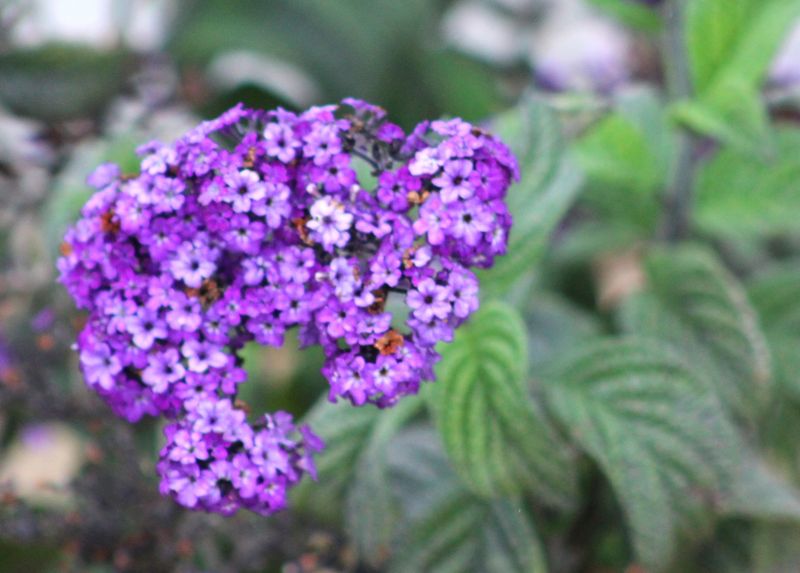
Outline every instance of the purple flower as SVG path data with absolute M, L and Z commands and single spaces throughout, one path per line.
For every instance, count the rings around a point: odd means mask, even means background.
M 448 288 L 444 286 L 438 285 L 431 279 L 423 279 L 416 288 L 409 291 L 406 299 L 409 306 L 413 310 L 413 315 L 422 321 L 427 322 L 433 320 L 434 318 L 442 320 L 446 319 L 450 313 L 451 307 L 449 302 L 450 294 Z
M 214 261 L 216 253 L 214 249 L 209 249 L 203 242 L 197 241 L 183 243 L 178 249 L 176 256 L 170 263 L 170 269 L 173 277 L 177 280 L 182 280 L 188 287 L 199 288 L 204 280 L 212 276 L 217 267 Z
M 311 206 L 310 213 L 311 218 L 306 225 L 311 231 L 311 237 L 320 242 L 326 250 L 332 251 L 334 247 L 342 247 L 346 245 L 349 239 L 349 230 L 353 221 L 353 215 L 347 212 L 342 204 L 331 197 L 322 197 Z
M 122 366 L 119 360 L 112 352 L 108 345 L 102 343 L 98 343 L 81 351 L 80 359 L 87 382 L 91 385 L 95 385 L 105 390 L 110 390 L 114 384 L 114 377 L 122 370 Z
M 438 177 L 431 180 L 440 190 L 440 195 L 443 203 L 451 203 L 460 199 L 468 199 L 473 195 L 477 182 L 477 178 L 473 176 L 473 163 L 468 160 L 451 160 L 444 164 L 444 172 Z
M 183 355 L 188 361 L 188 370 L 200 373 L 206 372 L 210 368 L 221 368 L 227 365 L 228 361 L 228 356 L 217 346 L 207 341 L 203 342 L 191 339 L 182 344 L 181 350 Z
M 289 163 L 295 158 L 297 150 L 302 144 L 295 136 L 291 128 L 279 123 L 270 123 L 265 128 L 263 134 L 265 142 L 265 148 L 268 155 L 276 158 L 285 163 Z
M 142 371 L 142 378 L 143 382 L 152 388 L 154 392 L 159 394 L 163 393 L 168 389 L 170 385 L 182 379 L 185 375 L 186 371 L 180 361 L 180 355 L 175 348 L 169 348 L 163 352 L 152 354 L 148 357 L 148 366 Z
M 223 196 L 223 201 L 230 203 L 234 211 L 241 213 L 245 213 L 251 210 L 253 203 L 266 197 L 266 186 L 260 179 L 258 174 L 251 170 L 246 169 L 240 171 L 238 170 L 228 173 L 224 176 L 224 180 L 227 190 Z
M 135 316 L 128 318 L 127 330 L 133 337 L 134 344 L 141 349 L 146 350 L 153 346 L 156 340 L 165 338 L 167 335 L 167 330 L 165 321 L 158 317 L 158 313 L 146 308 L 141 308 Z
M 316 476 L 312 455 L 324 446 L 308 427 L 296 428 L 290 415 L 278 412 L 251 423 L 233 401 L 247 377 L 240 350 L 249 343 L 279 346 L 295 326 L 302 346 L 319 344 L 326 357 L 322 372 L 330 384 L 329 398 L 388 408 L 435 376 L 436 344 L 452 340 L 454 330 L 478 308 L 478 282 L 470 267 L 488 267 L 506 248 L 511 217 L 503 201 L 509 185 L 520 176 L 514 156 L 500 141 L 460 119 L 420 123 L 409 136 L 388 121 L 384 109 L 350 98 L 340 106 L 316 106 L 298 115 L 281 109 L 267 112 L 237 106 L 216 119 L 199 125 L 172 146 L 156 142 L 143 146 L 140 174 L 123 178 L 116 166 L 101 166 L 90 178 L 98 190 L 81 211 L 81 219 L 67 233 L 58 266 L 63 284 L 89 318 L 77 345 L 85 379 L 121 417 L 134 422 L 146 415 L 162 415 L 173 421 L 164 430 L 166 441 L 157 465 L 161 492 L 186 507 L 230 516 L 242 507 L 266 516 L 285 507 L 288 491 L 306 475 Z M 372 163 L 378 180 L 376 188 L 359 181 L 351 163 L 356 158 Z

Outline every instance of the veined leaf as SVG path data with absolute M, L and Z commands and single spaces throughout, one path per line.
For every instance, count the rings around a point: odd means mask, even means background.
M 319 479 L 315 483 L 305 479 L 292 492 L 294 504 L 301 509 L 332 520 L 341 514 L 347 489 L 352 480 L 352 473 L 381 412 L 373 407 L 355 408 L 346 403 L 331 404 L 324 395 L 303 420 L 326 442 L 325 450 L 315 457 Z
M 759 316 L 766 335 L 774 366 L 774 376 L 777 386 L 788 395 L 800 401 L 800 295 L 800 266 L 796 264 L 780 267 L 762 276 L 758 277 L 749 285 L 748 295 Z
M 764 329 L 769 332 L 779 332 L 791 335 L 800 336 L 800 262 L 773 269 L 769 272 L 755 278 L 748 286 L 748 296 L 759 316 Z
M 388 482 L 387 451 L 388 444 L 394 436 L 420 409 L 423 405 L 420 397 L 413 396 L 405 398 L 393 408 L 381 412 L 375 421 L 365 445 L 356 462 L 351 486 L 347 495 L 346 525 L 362 560 L 378 568 L 383 564 L 390 553 L 390 548 L 398 516 L 398 511 Z
M 507 305 L 496 302 L 485 305 L 457 334 L 454 342 L 443 349 L 443 358 L 437 370 L 438 382 L 430 388 L 431 402 L 446 451 L 456 470 L 475 493 L 489 497 L 529 490 L 547 503 L 565 506 L 571 505 L 575 494 L 575 481 L 570 453 L 528 397 L 526 386 L 527 366 L 527 343 L 524 324 L 518 314 Z
M 529 304 L 524 314 L 524 318 L 528 332 L 530 361 L 534 370 L 563 353 L 599 335 L 601 331 L 600 325 L 593 315 L 572 304 L 568 300 L 552 293 L 536 291 L 529 298 Z
M 576 157 L 587 177 L 587 188 L 584 194 L 585 199 L 602 214 L 646 230 L 653 228 L 660 214 L 657 192 L 667 185 L 675 151 L 675 138 L 662 103 L 650 89 L 633 89 L 622 93 L 615 102 L 615 111 L 587 132 L 574 146 Z
M 730 490 L 720 501 L 722 512 L 727 515 L 751 517 L 772 520 L 792 520 L 800 523 L 800 494 L 784 479 L 768 466 L 759 460 L 753 455 L 749 455 L 744 461 L 732 482 Z
M 514 218 L 510 235 L 507 254 L 497 259 L 493 269 L 479 273 L 483 294 L 499 296 L 506 292 L 520 276 L 533 269 L 543 256 L 550 237 L 555 227 L 576 199 L 583 180 L 580 172 L 567 154 L 557 119 L 544 103 L 530 97 L 519 108 L 500 117 L 495 126 L 495 131 L 512 149 L 519 160 L 521 171 L 521 181 L 510 189 L 507 200 L 508 207 Z
M 599 465 L 610 481 L 627 517 L 635 550 L 643 563 L 655 571 L 668 566 L 676 548 L 676 537 L 684 518 L 704 496 L 715 496 L 738 467 L 739 447 L 736 433 L 714 393 L 673 353 L 654 343 L 621 339 L 604 341 L 588 345 L 564 357 L 545 375 L 545 388 L 549 404 L 572 437 Z
M 661 21 L 657 12 L 652 8 L 633 2 L 626 0 L 590 0 L 594 5 L 608 13 L 625 25 L 647 32 L 657 32 L 661 27 Z
M 691 61 L 695 87 L 700 94 L 712 89 L 716 82 L 733 78 L 755 88 L 760 84 L 776 51 L 780 46 L 788 29 L 800 13 L 800 3 L 796 0 L 737 0 L 733 2 L 726 0 L 693 0 L 687 3 L 686 25 L 687 31 L 687 47 Z
M 406 510 L 403 530 L 397 541 L 389 572 L 394 573 L 470 573 L 477 571 L 488 573 L 544 573 L 546 568 L 542 550 L 535 529 L 520 500 L 510 499 L 487 501 L 473 495 L 464 488 L 447 463 L 436 435 L 430 428 L 414 428 L 403 433 L 391 444 L 389 456 L 395 490 Z
M 641 336 L 648 336 L 673 346 L 695 370 L 702 372 L 703 378 L 711 382 L 722 400 L 731 410 L 745 417 L 752 417 L 765 405 L 771 373 L 771 366 L 766 344 L 755 314 L 739 284 L 709 252 L 691 247 L 679 249 L 655 251 L 645 262 L 649 290 L 629 298 L 622 307 L 622 322 L 626 331 Z
M 697 177 L 697 190 L 695 217 L 698 226 L 704 231 L 725 237 L 751 237 L 800 230 L 800 219 L 794 215 L 800 208 L 800 157 L 796 150 L 800 147 L 800 130 L 784 128 L 776 131 L 774 140 L 775 154 L 768 158 L 758 157 L 750 153 L 732 149 L 724 149 L 700 168 Z
M 767 112 L 760 98 L 760 89 L 765 75 L 790 26 L 800 14 L 800 1 L 792 0 L 694 0 L 686 3 L 687 48 L 689 53 L 697 100 L 683 103 L 676 109 L 677 117 L 695 130 L 752 153 L 757 154 L 770 144 L 770 129 Z

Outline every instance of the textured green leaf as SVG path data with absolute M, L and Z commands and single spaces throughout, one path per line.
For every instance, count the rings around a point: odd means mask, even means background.
M 615 111 L 601 121 L 576 142 L 574 147 L 577 160 L 587 176 L 587 187 L 584 198 L 602 214 L 646 230 L 652 229 L 658 219 L 661 208 L 656 192 L 666 186 L 675 150 L 674 132 L 669 124 L 662 102 L 650 89 L 635 89 L 622 93 L 615 102 Z
M 387 446 L 398 430 L 418 412 L 422 406 L 421 397 L 407 397 L 394 407 L 381 413 L 377 418 L 363 449 L 355 465 L 352 483 L 347 495 L 346 525 L 362 560 L 376 567 L 382 565 L 390 552 L 390 546 L 397 520 L 397 510 L 388 481 L 387 456 Z
M 555 294 L 537 291 L 530 295 L 528 307 L 523 315 L 529 335 L 528 353 L 534 372 L 549 361 L 599 335 L 601 331 L 600 325 L 593 315 Z
M 721 511 L 727 515 L 753 517 L 761 519 L 800 521 L 800 494 L 781 476 L 751 454 L 742 464 L 732 482 L 730 490 L 720 500 Z
M 766 335 L 773 362 L 774 378 L 778 387 L 784 394 L 800 400 L 800 295 L 800 265 L 791 263 L 776 268 L 756 278 L 748 287 L 748 296 L 757 312 Z
M 704 231 L 726 237 L 755 237 L 785 232 L 797 231 L 800 227 L 800 218 L 794 215 L 800 208 L 800 154 L 796 153 L 800 145 L 800 130 L 784 128 L 775 133 L 775 154 L 767 159 L 754 156 L 750 153 L 729 149 L 722 150 L 710 161 L 702 165 L 698 172 L 695 217 L 697 225 Z
M 715 87 L 713 91 L 696 99 L 678 102 L 672 106 L 671 111 L 673 118 L 694 132 L 717 140 L 755 158 L 763 158 L 770 155 L 774 147 L 774 136 L 769 123 L 768 111 L 762 99 L 759 89 L 734 80 L 730 80 Z
M 614 17 L 627 26 L 648 32 L 657 32 L 661 27 L 661 21 L 655 9 L 626 0 L 590 0 L 590 2 Z
M 766 331 L 800 336 L 800 261 L 780 266 L 755 278 L 748 286 L 748 296 L 759 315 L 762 326 Z
M 483 292 L 498 296 L 506 292 L 520 276 L 533 269 L 543 256 L 553 230 L 576 199 L 582 183 L 582 175 L 565 150 L 560 127 L 557 119 L 544 103 L 530 97 L 522 103 L 519 108 L 500 117 L 495 126 L 495 132 L 512 148 L 519 161 L 521 172 L 521 181 L 510 189 L 507 200 L 508 207 L 514 218 L 513 226 L 510 235 L 507 255 L 497 258 L 493 269 L 479 273 Z
M 755 88 L 760 84 L 776 51 L 780 46 L 791 24 L 800 13 L 800 2 L 793 0 L 693 0 L 687 3 L 686 25 L 687 31 L 687 45 L 693 72 L 695 87 L 700 94 L 714 88 L 715 83 L 733 78 Z
M 431 401 L 446 450 L 457 471 L 474 492 L 489 497 L 529 490 L 551 504 L 570 506 L 575 492 L 575 482 L 570 454 L 527 395 L 527 343 L 524 324 L 518 314 L 507 305 L 497 302 L 485 305 L 457 334 L 454 342 L 443 349 L 443 358 L 437 370 L 438 381 L 431 389 Z
M 548 372 L 545 378 L 546 396 L 555 413 L 574 439 L 599 465 L 610 481 L 627 517 L 634 548 L 643 564 L 655 570 L 667 568 L 676 548 L 676 536 L 684 519 L 695 503 L 720 492 L 738 467 L 739 449 L 736 433 L 713 392 L 672 352 L 655 343 L 622 339 L 604 341 L 587 345 L 566 356 Z
M 697 100 L 683 103 L 676 109 L 676 116 L 695 130 L 757 155 L 769 145 L 770 131 L 766 109 L 760 98 L 760 89 L 765 75 L 791 24 L 800 13 L 800 0 L 693 0 L 686 3 L 687 46 L 692 67 Z
M 352 481 L 353 471 L 381 413 L 378 409 L 370 407 L 356 408 L 349 404 L 343 403 L 333 404 L 327 401 L 327 397 L 322 397 L 303 420 L 325 441 L 326 448 L 315 457 L 319 478 L 315 483 L 305 479 L 292 492 L 294 505 L 301 509 L 333 520 L 342 512 L 347 489 Z
M 477 571 L 489 573 L 543 573 L 546 569 L 543 553 L 535 529 L 520 499 L 486 501 L 468 492 L 447 464 L 436 434 L 426 428 L 415 428 L 401 434 L 391 445 L 389 457 L 398 498 L 405 507 L 405 521 L 402 532 L 396 541 L 394 554 L 389 569 L 390 573 L 471 573 Z
M 678 350 L 688 363 L 713 385 L 723 402 L 738 414 L 752 417 L 765 406 L 771 373 L 769 354 L 755 314 L 737 280 L 727 272 L 711 253 L 691 246 L 678 249 L 654 251 L 648 258 L 645 265 L 648 281 L 648 291 L 630 298 L 622 307 L 622 322 L 626 331 L 660 340 Z

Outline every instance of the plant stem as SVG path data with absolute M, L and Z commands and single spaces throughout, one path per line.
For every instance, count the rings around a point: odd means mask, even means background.
M 695 151 L 696 145 L 695 137 L 691 134 L 683 132 L 677 135 L 677 156 L 674 166 L 668 191 L 665 200 L 665 210 L 660 235 L 662 239 L 668 242 L 677 242 L 688 234 L 693 197 Z M 692 95 L 692 81 L 686 49 L 685 26 L 685 12 L 686 0 L 667 0 L 664 7 L 665 32 L 663 50 L 667 84 L 670 100 L 674 102 L 689 99 Z

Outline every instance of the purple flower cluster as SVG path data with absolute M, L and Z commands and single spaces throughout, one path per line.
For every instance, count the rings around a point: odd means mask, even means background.
M 357 406 L 370 402 L 383 408 L 418 390 L 421 380 L 432 380 L 438 341 L 451 341 L 454 331 L 478 306 L 478 282 L 470 267 L 487 267 L 505 251 L 511 218 L 504 201 L 507 188 L 519 176 L 516 162 L 505 144 L 462 120 L 423 122 L 408 135 L 386 119 L 384 110 L 357 100 L 345 100 L 341 105 L 312 108 L 303 113 L 249 110 L 239 106 L 201 125 L 170 146 L 155 142 L 141 147 L 141 173 L 125 175 L 114 165 L 101 165 L 88 180 L 97 191 L 82 210 L 82 218 L 67 233 L 59 263 L 62 281 L 89 319 L 77 342 L 85 380 L 122 416 L 133 422 L 145 415 L 165 415 L 172 420 L 159 466 L 163 490 L 187 507 L 230 513 L 243 506 L 265 514 L 283 508 L 286 490 L 314 468 L 309 454 L 323 445 L 307 428 L 295 428 L 289 415 L 281 412 L 251 422 L 236 400 L 237 386 L 247 378 L 238 352 L 249 341 L 280 347 L 287 330 L 296 326 L 302 346 L 321 344 L 327 358 L 323 371 L 330 384 L 330 399 L 345 398 Z

